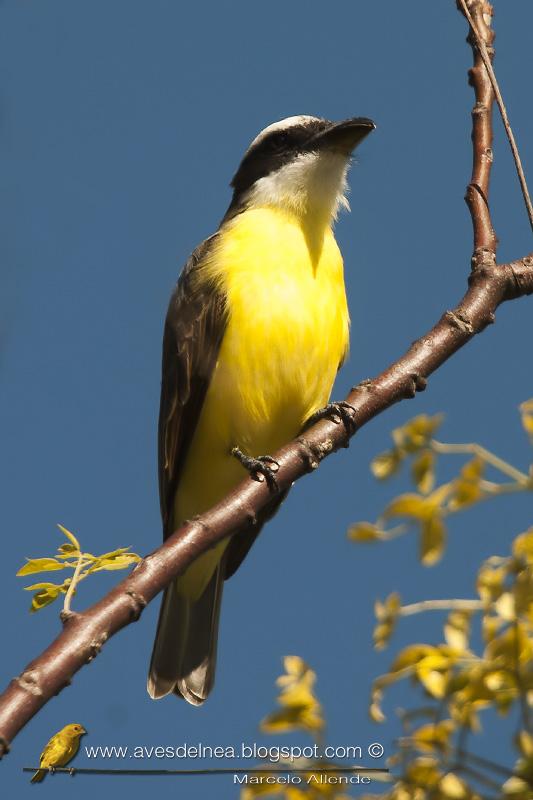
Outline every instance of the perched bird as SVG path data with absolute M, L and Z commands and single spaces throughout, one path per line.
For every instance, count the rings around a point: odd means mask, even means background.
M 159 434 L 159 483 L 164 538 L 168 537 L 184 521 L 204 511 L 223 498 L 244 476 L 243 467 L 274 483 L 276 463 L 267 456 L 300 432 L 305 422 L 327 405 L 334 380 L 348 350 L 349 322 L 343 275 L 343 261 L 331 228 L 340 208 L 348 208 L 346 177 L 353 149 L 376 127 L 368 118 L 352 118 L 338 123 L 311 116 L 293 116 L 268 126 L 251 142 L 232 181 L 233 199 L 217 231 L 195 250 L 182 271 L 170 301 L 164 329 Z M 203 703 L 213 685 L 222 584 L 238 568 L 263 524 L 275 512 L 284 496 L 277 494 L 252 528 L 224 541 L 198 558 L 164 593 L 147 684 L 149 694 L 154 700 L 173 692 L 196 705 Z
M 69 763 L 73 757 L 77 754 L 80 743 L 80 739 L 86 732 L 85 728 L 80 724 L 75 723 L 67 725 L 63 728 L 51 738 L 45 747 L 40 757 L 40 769 L 35 772 L 31 779 L 32 783 L 39 782 L 43 780 L 47 772 L 57 767 L 62 767 Z

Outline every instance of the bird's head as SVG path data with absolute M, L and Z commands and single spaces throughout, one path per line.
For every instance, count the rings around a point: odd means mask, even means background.
M 73 737 L 80 737 L 87 733 L 86 729 L 80 724 L 76 723 L 72 723 L 65 726 L 63 732 Z
M 321 216 L 329 223 L 341 207 L 349 208 L 346 198 L 346 177 L 352 154 L 356 147 L 376 126 L 368 118 L 352 118 L 337 122 L 311 116 L 301 115 L 287 118 L 269 125 L 257 135 L 248 148 L 231 184 L 235 190 L 231 209 L 247 207 L 275 206 L 302 216 L 310 214 Z

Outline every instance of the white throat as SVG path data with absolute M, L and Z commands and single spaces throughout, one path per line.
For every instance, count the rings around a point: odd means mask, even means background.
M 292 161 L 266 176 L 258 179 L 249 191 L 246 201 L 247 207 L 271 206 L 290 211 L 298 216 L 318 218 L 323 224 L 330 224 L 337 216 L 339 210 L 343 208 L 349 211 L 349 204 L 346 196 L 348 188 L 346 178 L 350 160 L 343 154 L 329 151 L 302 153 Z

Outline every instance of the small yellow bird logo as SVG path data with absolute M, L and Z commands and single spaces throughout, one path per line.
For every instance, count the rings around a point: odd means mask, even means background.
M 67 725 L 63 728 L 51 738 L 45 747 L 40 757 L 40 768 L 34 774 L 31 779 L 32 783 L 43 781 L 47 771 L 52 771 L 57 767 L 62 767 L 69 763 L 73 757 L 77 754 L 79 748 L 81 736 L 88 733 L 82 725 L 75 723 Z

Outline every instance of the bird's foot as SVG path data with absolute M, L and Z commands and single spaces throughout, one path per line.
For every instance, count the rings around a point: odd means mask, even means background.
M 48 769 L 50 774 L 54 774 L 56 772 L 56 768 L 53 766 L 49 766 Z
M 324 419 L 328 419 L 337 424 L 343 423 L 348 434 L 353 434 L 356 429 L 355 410 L 353 406 L 345 401 L 331 402 L 323 408 L 318 410 L 311 415 L 305 423 L 304 430 L 320 420 Z
M 270 456 L 266 455 L 257 457 L 256 458 L 248 456 L 237 447 L 233 447 L 231 453 L 248 472 L 253 479 L 261 482 L 265 481 L 272 492 L 279 490 L 275 475 L 279 468 L 278 462 Z

